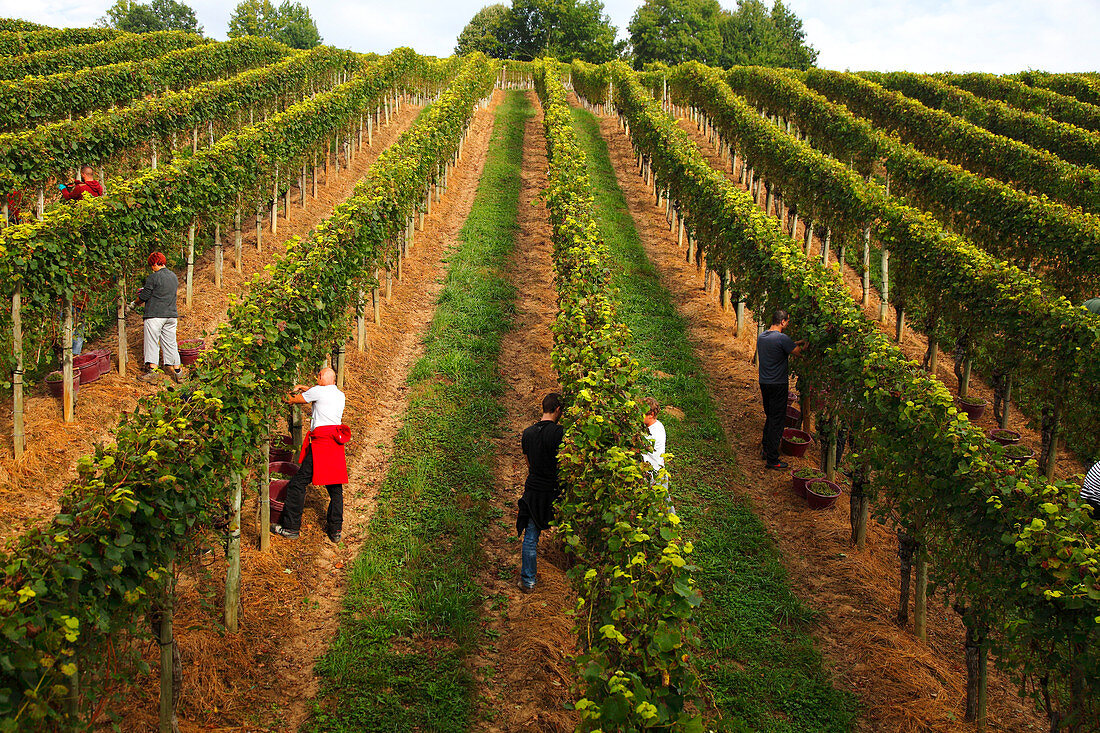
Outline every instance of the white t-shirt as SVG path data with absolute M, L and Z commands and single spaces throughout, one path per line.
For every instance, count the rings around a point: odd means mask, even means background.
M 311 429 L 315 429 L 325 426 L 337 426 L 342 424 L 342 416 L 346 401 L 345 395 L 334 385 L 317 385 L 302 393 L 302 397 L 312 405 Z
M 659 471 L 664 465 L 664 457 L 666 442 L 666 430 L 662 423 L 658 420 L 648 427 L 649 436 L 653 444 L 653 450 L 643 455 L 644 460 L 651 466 L 654 472 Z

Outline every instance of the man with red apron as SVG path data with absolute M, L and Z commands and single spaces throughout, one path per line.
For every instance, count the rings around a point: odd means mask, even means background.
M 350 428 L 341 422 L 345 404 L 345 395 L 335 386 L 336 374 L 331 368 L 325 368 L 319 373 L 317 385 L 311 388 L 299 384 L 287 398 L 289 404 L 308 404 L 312 406 L 311 429 L 305 437 L 299 459 L 300 469 L 287 484 L 284 508 L 280 523 L 271 525 L 271 532 L 287 538 L 295 538 L 299 536 L 306 491 L 309 484 L 326 485 L 330 499 L 327 512 L 327 535 L 334 544 L 341 539 L 343 516 L 343 484 L 348 483 L 348 478 L 344 445 L 350 438 Z

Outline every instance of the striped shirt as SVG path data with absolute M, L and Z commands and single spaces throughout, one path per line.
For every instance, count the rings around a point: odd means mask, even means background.
M 1082 499 L 1100 502 L 1100 461 L 1097 461 L 1086 474 L 1080 495 Z

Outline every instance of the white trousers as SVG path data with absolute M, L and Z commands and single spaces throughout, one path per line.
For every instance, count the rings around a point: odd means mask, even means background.
M 178 351 L 176 336 L 177 318 L 146 318 L 144 322 L 144 360 L 146 364 L 157 365 L 159 360 L 158 356 L 162 354 L 164 366 L 180 366 L 181 362 Z

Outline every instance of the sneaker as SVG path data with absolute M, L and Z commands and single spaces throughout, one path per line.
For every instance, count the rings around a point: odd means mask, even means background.
M 182 376 L 182 369 L 178 368 L 173 369 L 169 367 L 166 370 L 168 374 L 175 383 L 180 383 Z
M 144 371 L 138 378 L 139 381 L 148 382 L 153 382 L 158 381 L 160 376 L 157 372 L 153 371 Z
M 271 524 L 271 533 L 287 538 L 295 539 L 299 537 L 299 531 L 286 529 L 281 524 Z
M 774 463 L 768 462 L 765 467 L 772 470 L 782 470 L 788 468 L 789 464 L 786 462 L 781 460 Z
M 533 592 L 536 584 L 527 584 L 521 580 L 518 584 L 519 589 L 525 594 L 529 594 Z
M 327 535 L 330 541 L 335 544 L 340 542 L 342 536 L 341 532 L 338 531 L 334 533 L 330 533 Z

